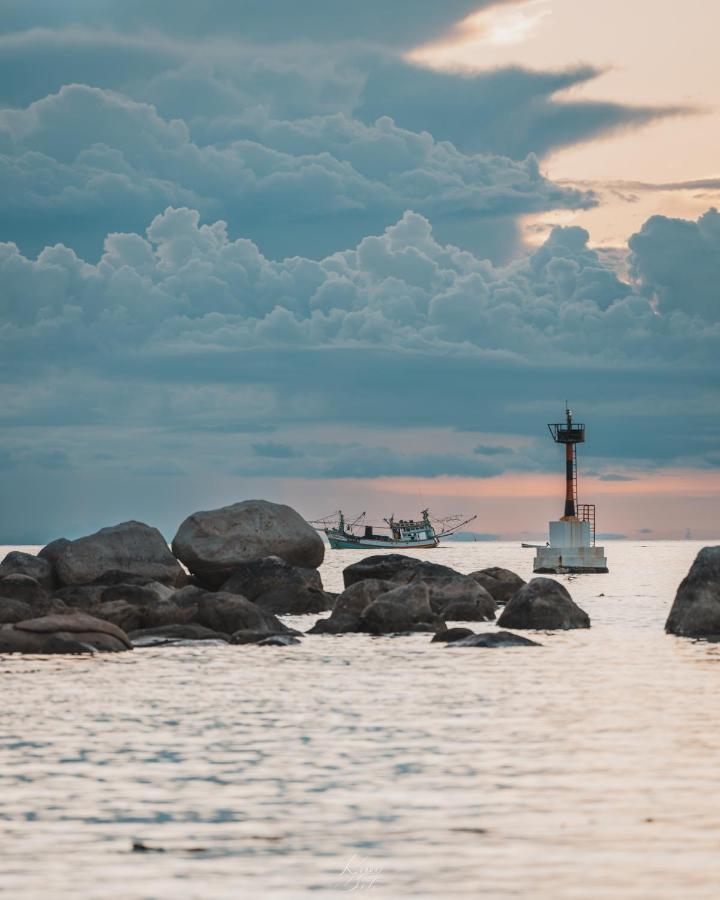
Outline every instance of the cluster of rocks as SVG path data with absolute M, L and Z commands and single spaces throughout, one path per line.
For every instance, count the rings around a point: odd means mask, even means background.
M 277 617 L 282 614 L 323 612 L 333 607 L 334 595 L 324 592 L 318 569 L 324 558 L 324 545 L 317 532 L 289 507 L 260 500 L 239 503 L 216 511 L 195 513 L 182 523 L 170 549 L 159 530 L 139 522 L 126 522 L 76 540 L 57 539 L 34 555 L 11 551 L 0 565 L 0 652 L 75 652 L 129 649 L 133 644 L 212 639 L 238 643 L 294 640 L 296 633 Z
M 573 602 L 565 587 L 550 579 L 536 577 L 528 585 L 515 573 L 495 567 L 465 575 L 445 566 L 397 554 L 385 554 L 366 558 L 346 568 L 343 573 L 345 589 L 337 598 L 330 616 L 319 620 L 309 632 L 316 634 L 337 634 L 357 632 L 376 634 L 422 631 L 445 633 L 447 621 L 493 621 L 498 607 L 504 606 L 497 625 L 518 629 L 562 629 L 590 627 L 589 617 Z
M 141 522 L 126 522 L 76 540 L 58 539 L 34 555 L 12 551 L 0 565 L 0 652 L 60 652 L 113 651 L 183 641 L 217 641 L 240 644 L 284 645 L 298 642 L 298 634 L 278 616 L 326 613 L 310 630 L 311 634 L 366 633 L 376 635 L 429 631 L 448 646 L 493 646 L 526 645 L 534 643 L 507 632 L 474 634 L 467 629 L 447 629 L 447 622 L 491 622 L 502 609 L 496 624 L 503 628 L 544 630 L 589 627 L 589 619 L 559 582 L 539 577 L 527 584 L 513 572 L 495 567 L 465 575 L 445 566 L 394 553 L 364 558 L 344 569 L 344 591 L 338 596 L 325 591 L 318 569 L 324 559 L 324 545 L 317 533 L 291 507 L 255 500 L 191 515 L 181 524 L 170 548 L 158 530 Z

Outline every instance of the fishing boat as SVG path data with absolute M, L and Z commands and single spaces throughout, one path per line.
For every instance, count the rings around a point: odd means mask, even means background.
M 365 522 L 366 512 L 348 523 L 342 511 L 338 511 L 335 515 L 310 522 L 318 530 L 324 532 L 332 549 L 428 549 L 437 547 L 442 538 L 454 533 L 477 517 L 473 516 L 463 521 L 461 516 L 451 516 L 438 521 L 439 531 L 431 521 L 429 510 L 423 510 L 421 520 L 395 519 L 394 515 L 383 519 L 384 525 L 372 525 Z

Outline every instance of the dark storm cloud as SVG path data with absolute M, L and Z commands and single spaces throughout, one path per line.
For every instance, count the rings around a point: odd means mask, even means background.
M 217 35 L 232 35 L 243 40 L 273 43 L 295 40 L 318 41 L 360 41 L 406 47 L 440 36 L 460 20 L 484 7 L 498 6 L 511 0 L 379 0 L 307 0 L 205 0 L 201 3 L 171 0 L 80 0 L 4 0 L 0 13 L 0 29 L 14 31 L 35 28 L 78 25 L 132 32 L 154 29 L 160 33 L 193 38 Z

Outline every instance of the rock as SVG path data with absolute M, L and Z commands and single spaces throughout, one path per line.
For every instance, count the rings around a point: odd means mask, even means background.
M 10 551 L 0 564 L 0 580 L 10 575 L 24 575 L 32 577 L 45 589 L 52 590 L 56 585 L 56 581 L 53 566 L 49 560 L 41 557 L 19 551 Z
M 96 617 L 115 624 L 126 632 L 130 633 L 142 627 L 142 615 L 141 608 L 122 600 L 111 600 L 92 607 L 92 614 Z
M 519 590 L 507 604 L 498 621 L 497 626 L 518 629 L 554 630 L 559 629 L 590 628 L 590 618 L 580 607 L 575 604 L 566 588 L 560 583 L 548 578 L 540 577 L 533 579 Z
M 519 589 L 527 583 L 522 578 L 512 571 L 498 567 L 491 567 L 471 573 L 471 577 L 491 595 L 497 605 L 505 605 Z
M 301 643 L 300 639 L 296 636 L 283 634 L 284 635 L 272 635 L 257 642 L 257 646 L 288 646 Z
M 54 614 L 0 627 L 0 652 L 42 653 L 67 653 L 101 651 L 119 651 L 133 648 L 126 633 L 113 624 L 82 613 L 73 612 L 66 614 Z
M 9 624 L 31 619 L 33 615 L 33 611 L 30 605 L 19 600 L 0 597 L 0 624 Z
M 167 601 L 173 598 L 177 592 L 166 585 L 156 582 L 150 582 L 142 585 L 121 583 L 109 586 L 104 589 L 101 596 L 101 602 L 121 600 L 134 605 L 147 605 Z
M 21 574 L 12 574 L 0 579 L 0 597 L 22 601 L 32 606 L 39 605 L 47 602 L 50 596 L 47 590 L 33 577 Z
M 444 575 L 427 580 L 422 579 L 429 589 L 430 601 L 433 610 L 447 619 L 474 621 L 490 621 L 495 619 L 495 602 L 488 592 L 477 583 L 472 577 L 454 573 L 450 575 Z
M 62 585 L 108 584 L 120 580 L 126 581 L 134 578 L 149 582 L 155 581 L 179 587 L 186 582 L 187 576 L 171 553 L 162 535 L 158 530 L 143 523 L 131 521 L 103 529 L 91 535 L 66 543 L 53 552 L 56 573 Z
M 60 554 L 64 551 L 65 547 L 72 542 L 64 538 L 59 538 L 49 543 L 38 552 L 38 557 L 45 560 L 50 563 L 54 571 L 57 560 Z
M 107 588 L 107 585 L 88 585 L 84 586 L 68 586 L 60 589 L 54 592 L 53 599 L 61 601 L 68 606 L 84 610 L 88 610 L 93 608 L 102 602 L 104 593 Z
M 528 646 L 543 646 L 538 643 L 527 638 L 504 631 L 498 631 L 471 635 L 448 643 L 449 647 L 473 647 L 490 648 L 505 647 Z
M 676 596 L 665 626 L 666 632 L 685 637 L 720 637 L 720 546 L 702 548 L 697 555 L 687 575 L 677 589 Z
M 200 597 L 206 594 L 208 590 L 195 585 L 186 585 L 188 586 L 174 592 L 170 598 L 179 608 L 191 608 L 196 610 Z
M 418 630 L 436 630 L 441 621 L 431 608 L 428 588 L 423 582 L 399 586 L 381 595 L 368 606 L 362 613 L 363 630 L 373 634 L 384 634 L 396 632 L 408 632 Z
M 471 629 L 460 627 L 453 627 L 439 631 L 434 635 L 431 642 L 443 642 L 448 643 L 462 639 L 473 635 L 474 633 Z
M 451 568 L 400 554 L 382 554 L 368 557 L 345 568 L 343 572 L 344 583 L 346 588 L 362 580 L 369 579 L 392 581 L 398 584 L 406 584 L 415 580 L 427 581 L 436 578 L 456 576 L 460 574 Z
M 362 618 L 363 611 L 375 600 L 380 596 L 397 587 L 393 582 L 371 579 L 357 582 L 345 590 L 336 600 L 330 617 L 318 620 L 308 632 L 310 634 L 332 634 L 360 632 L 365 630 Z
M 332 608 L 334 599 L 323 592 L 319 574 L 314 570 L 293 567 L 277 556 L 270 556 L 244 564 L 238 568 L 221 589 L 225 592 L 242 595 L 267 611 L 276 614 L 301 614 L 322 612 Z
M 190 641 L 218 641 L 226 643 L 230 642 L 230 635 L 209 629 L 201 625 L 195 623 L 168 625 L 159 627 L 134 630 L 129 633 L 129 637 L 135 647 L 159 646 Z
M 235 570 L 247 563 L 270 556 L 277 556 L 292 566 L 317 569 L 324 559 L 324 544 L 316 531 L 291 507 L 262 500 L 248 500 L 216 510 L 194 513 L 182 523 L 172 543 L 173 552 L 201 582 L 213 588 L 219 588 L 232 576 Z
M 207 593 L 199 599 L 196 621 L 210 629 L 230 634 L 243 630 L 263 632 L 267 635 L 274 634 L 290 633 L 290 629 L 272 614 L 268 613 L 247 599 L 238 595 L 221 592 L 217 593 Z

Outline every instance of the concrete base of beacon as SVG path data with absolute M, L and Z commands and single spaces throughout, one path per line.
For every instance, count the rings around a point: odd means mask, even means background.
M 548 546 L 537 549 L 533 570 L 537 574 L 587 574 L 608 572 L 607 561 L 603 547 L 597 547 L 592 544 L 589 523 L 575 519 L 567 519 L 550 523 L 550 541 Z

